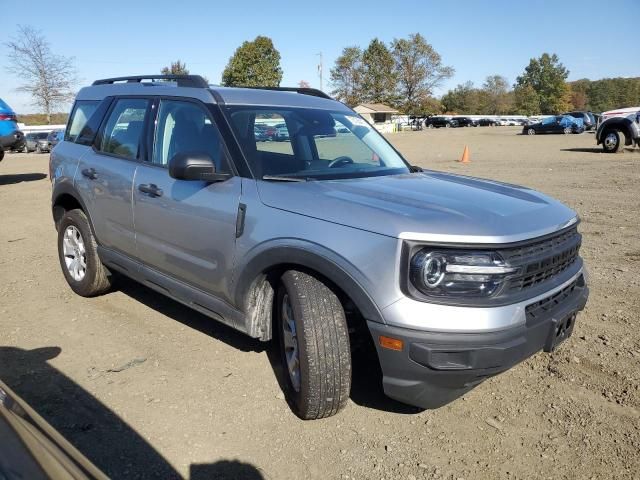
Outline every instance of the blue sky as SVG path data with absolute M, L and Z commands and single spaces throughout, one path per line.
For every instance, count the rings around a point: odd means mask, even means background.
M 177 59 L 184 61 L 192 72 L 204 75 L 217 84 L 228 59 L 242 42 L 261 34 L 271 37 L 282 56 L 283 86 L 294 86 L 303 79 L 318 87 L 317 53 L 323 52 L 325 68 L 325 90 L 330 90 L 327 73 L 344 46 L 365 45 L 376 36 L 386 42 L 419 31 L 442 56 L 445 63 L 456 68 L 456 75 L 442 86 L 437 95 L 468 79 L 480 85 L 488 74 L 502 74 L 512 83 L 531 58 L 545 52 L 555 52 L 571 73 L 569 79 L 640 76 L 637 52 L 617 47 L 621 42 L 610 36 L 613 29 L 634 45 L 639 40 L 640 0 L 616 0 L 614 26 L 600 23 L 607 2 L 587 0 L 564 2 L 535 0 L 523 1 L 485 1 L 457 0 L 453 2 L 422 0 L 411 2 L 344 1 L 294 2 L 268 0 L 239 2 L 139 0 L 84 1 L 68 0 L 61 2 L 30 0 L 19 8 L 9 0 L 0 0 L 0 96 L 18 112 L 31 112 L 30 100 L 14 91 L 19 80 L 5 72 L 7 50 L 3 43 L 15 33 L 17 24 L 27 24 L 41 30 L 56 53 L 74 58 L 84 85 L 98 78 L 135 74 L 159 73 L 160 68 Z

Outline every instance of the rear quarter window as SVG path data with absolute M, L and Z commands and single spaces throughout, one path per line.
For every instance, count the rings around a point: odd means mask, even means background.
M 77 101 L 74 106 L 70 116 L 64 138 L 67 141 L 75 142 L 85 126 L 97 108 L 100 102 L 98 101 Z

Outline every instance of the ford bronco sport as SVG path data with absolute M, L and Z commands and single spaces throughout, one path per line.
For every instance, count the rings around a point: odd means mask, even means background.
M 424 408 L 439 407 L 537 352 L 553 350 L 572 333 L 577 312 L 584 308 L 588 293 L 576 213 L 555 200 L 524 187 L 412 167 L 377 131 L 348 107 L 317 90 L 301 88 L 229 88 L 210 86 L 199 76 L 151 76 L 98 80 L 78 93 L 64 138 L 51 154 L 52 205 L 62 272 L 73 291 L 87 297 L 107 292 L 116 271 L 259 340 L 278 339 L 286 378 L 285 394 L 297 415 L 308 420 L 330 416 L 345 406 L 351 390 L 351 347 L 364 336 L 375 344 L 385 394 L 397 400 Z M 255 125 L 286 127 L 281 142 L 266 142 Z

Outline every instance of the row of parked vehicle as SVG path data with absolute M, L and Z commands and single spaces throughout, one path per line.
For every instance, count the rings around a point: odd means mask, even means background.
M 63 139 L 64 131 L 60 129 L 45 131 L 30 132 L 25 135 L 19 128 L 16 114 L 7 103 L 0 99 L 0 161 L 3 159 L 5 151 L 26 152 L 24 153 L 34 152 L 41 153 L 50 152 L 54 146 Z
M 551 132 L 564 133 L 582 133 L 582 131 L 595 129 L 597 121 L 595 115 L 590 112 L 576 112 L 567 112 L 560 116 L 546 117 L 541 120 L 534 118 L 482 118 L 478 119 L 464 116 L 438 116 L 418 117 L 414 116 L 410 117 L 410 124 L 413 126 L 420 126 L 421 122 L 426 128 L 445 128 L 468 127 L 491 126 L 514 126 L 533 127 L 531 128 L 525 128 L 525 132 L 530 134 Z M 556 121 L 562 125 L 562 128 L 550 128 L 550 125 Z M 569 129 L 567 132 L 564 131 L 565 127 Z M 569 118 L 563 120 L 564 116 Z

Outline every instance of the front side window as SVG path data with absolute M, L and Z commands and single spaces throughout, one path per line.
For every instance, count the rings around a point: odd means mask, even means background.
M 341 111 L 337 112 L 302 108 L 270 108 L 231 106 L 225 110 L 253 174 L 258 178 L 273 177 L 292 177 L 317 180 L 365 177 L 409 173 L 408 166 L 400 156 L 373 127 L 355 113 Z M 256 124 L 273 123 L 273 127 L 280 132 L 274 141 L 265 141 L 264 136 L 256 134 Z
M 68 127 L 65 136 L 65 140 L 74 142 L 88 121 L 91 116 L 95 111 L 99 103 L 98 101 L 77 101 L 72 112 L 68 123 Z
M 149 102 L 147 99 L 128 99 L 127 98 L 117 100 L 115 105 L 108 117 L 100 146 L 102 152 L 119 156 L 129 159 L 136 159 L 138 156 L 143 129 L 145 116 Z
M 221 136 L 218 130 L 202 107 L 191 102 L 168 100 L 161 100 L 156 126 L 152 163 L 162 166 L 167 166 L 170 160 L 178 153 L 206 153 L 214 162 L 217 172 L 228 172 Z

